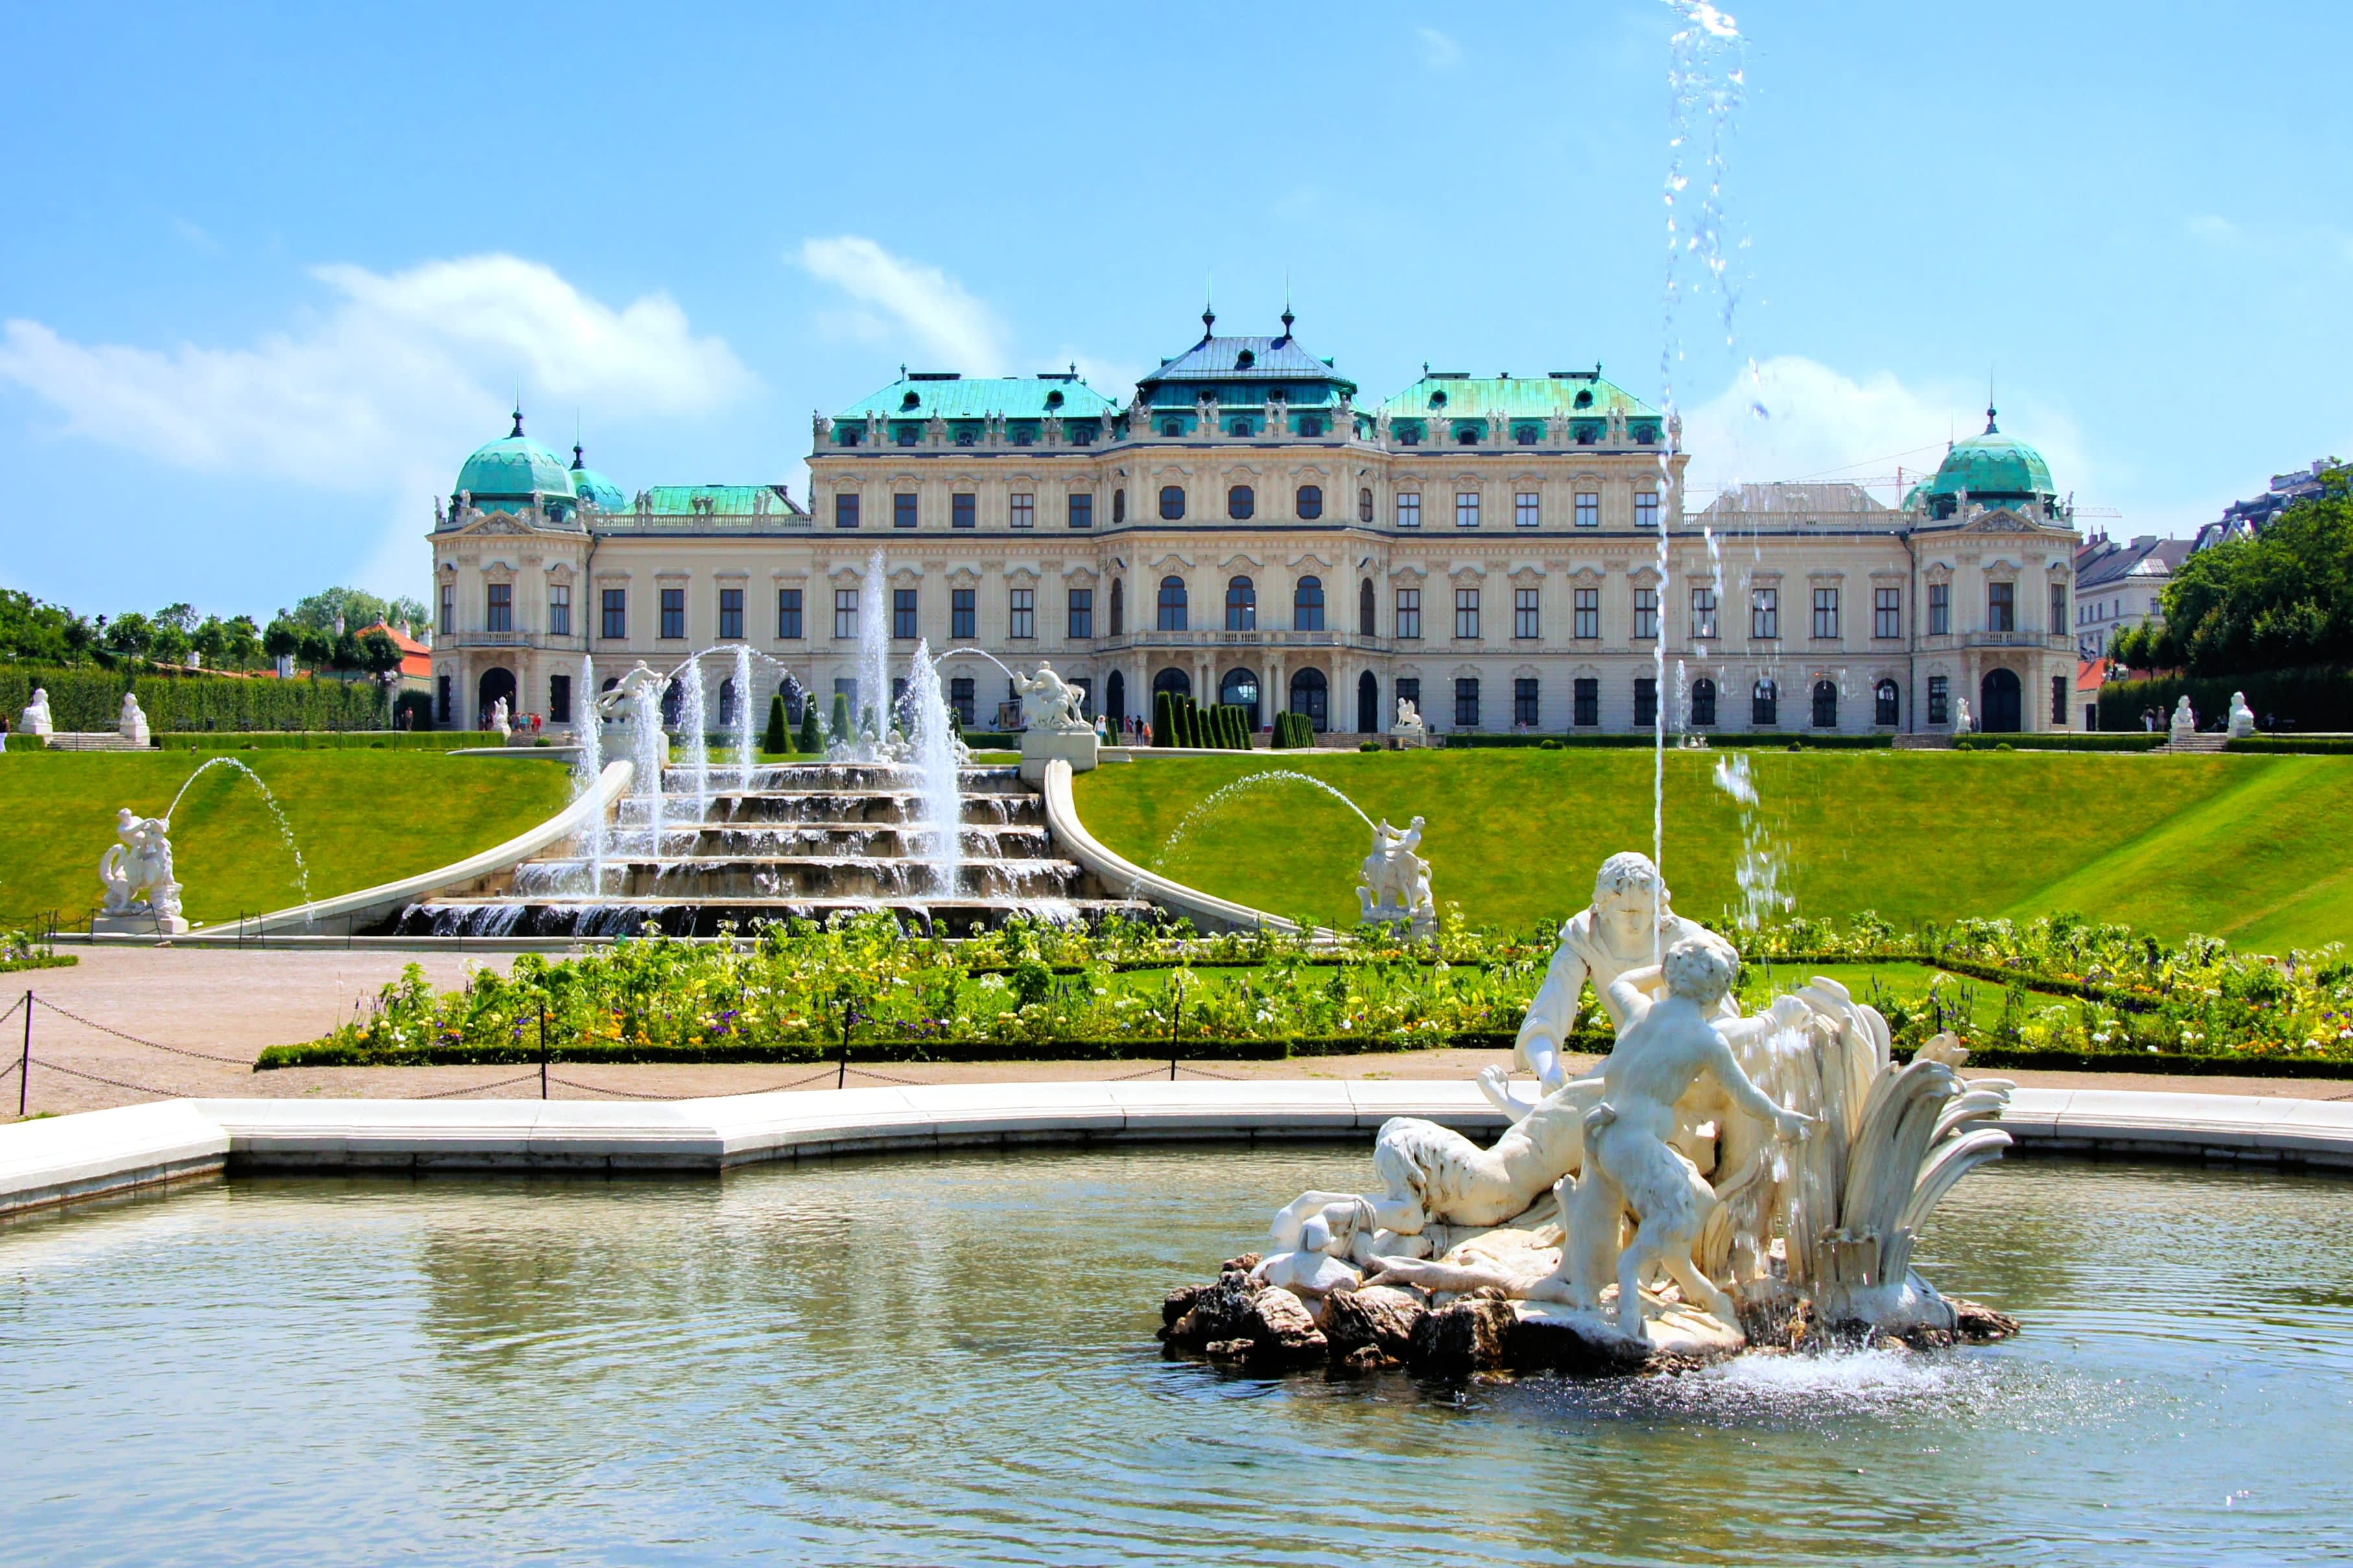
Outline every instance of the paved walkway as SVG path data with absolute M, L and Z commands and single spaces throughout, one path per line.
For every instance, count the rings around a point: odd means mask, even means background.
M 512 1067 L 290 1069 L 255 1074 L 249 1065 L 266 1046 L 314 1040 L 353 1014 L 413 962 L 438 986 L 457 984 L 471 968 L 509 966 L 512 955 L 488 953 L 80 948 L 79 966 L 0 975 L 0 1009 L 30 989 L 46 1004 L 36 1012 L 28 1110 L 61 1113 L 138 1103 L 162 1097 L 537 1098 L 538 1069 Z M 776 1063 L 688 1065 L 556 1063 L 550 1070 L 550 1098 L 581 1100 L 684 1098 L 837 1087 L 838 1068 Z M 1484 1066 L 1508 1064 L 1505 1051 L 1443 1050 L 1266 1061 L 1179 1064 L 1183 1079 L 1470 1080 Z M 1146 1061 L 1029 1061 L 851 1066 L 848 1087 L 903 1083 L 1107 1081 L 1167 1074 Z M 2002 1074 L 2027 1087 L 2116 1089 L 2353 1100 L 2353 1080 L 2015 1071 Z M 133 1043 L 62 1016 L 52 1006 L 132 1036 L 200 1055 L 180 1055 Z M 0 1064 L 15 1059 L 22 1040 L 20 1015 L 0 1025 Z M 0 1080 L 0 1119 L 16 1111 L 14 1073 Z

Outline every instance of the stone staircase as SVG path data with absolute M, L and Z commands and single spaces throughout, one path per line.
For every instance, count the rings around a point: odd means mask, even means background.
M 2168 741 L 2153 749 L 2149 754 L 2181 753 L 2221 753 L 2226 750 L 2227 735 L 2221 732 L 2202 732 Z
M 143 751 L 151 749 L 150 742 L 138 741 L 115 731 L 91 732 L 51 732 L 44 738 L 47 749 L 79 752 Z

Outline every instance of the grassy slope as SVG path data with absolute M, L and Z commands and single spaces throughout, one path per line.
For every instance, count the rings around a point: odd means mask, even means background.
M 344 751 L 258 751 L 238 756 L 278 795 L 309 868 L 311 894 L 320 899 L 430 868 L 494 844 L 552 814 L 570 795 L 567 771 L 549 762 L 449 758 L 428 752 Z M 144 816 L 161 815 L 195 764 L 185 753 L 11 753 L 0 762 L 0 924 L 53 908 L 75 918 L 99 902 L 98 861 L 113 839 L 114 812 L 125 805 Z M 293 865 L 258 790 L 232 768 L 215 767 L 189 790 L 172 826 L 174 863 L 191 921 L 212 921 L 301 901 Z
M 1865 752 L 1751 753 L 1764 820 L 1788 853 L 1799 912 L 1825 916 L 1874 908 L 1893 921 L 2075 909 L 2175 938 L 2194 931 L 2229 935 L 2236 944 L 2274 948 L 2353 937 L 2353 838 L 2328 830 L 2353 804 L 2353 759 Z M 1294 768 L 1335 784 L 1377 818 L 1425 815 L 1437 896 L 1482 922 L 1558 919 L 1588 899 L 1593 868 L 1616 848 L 1651 848 L 1651 758 L 1648 752 L 1569 750 L 1155 760 L 1104 768 L 1076 781 L 1081 814 L 1105 844 L 1192 884 L 1278 911 L 1354 919 L 1352 884 L 1368 837 L 1345 806 L 1304 784 L 1255 785 L 1166 845 L 1186 813 L 1224 783 L 1271 768 Z M 1711 783 L 1716 755 L 1671 752 L 1666 758 L 1667 871 L 1682 909 L 1712 919 L 1735 900 L 1740 826 L 1735 804 Z

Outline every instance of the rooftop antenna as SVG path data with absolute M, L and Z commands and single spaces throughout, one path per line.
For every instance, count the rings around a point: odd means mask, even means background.
M 1295 319 L 1292 307 L 1291 286 L 1288 269 L 1286 267 L 1284 284 L 1284 308 L 1281 317 L 1283 328 L 1283 337 L 1286 341 L 1290 338 L 1293 325 Z
M 1204 342 L 1208 342 L 1213 333 L 1215 317 L 1212 301 L 1213 294 L 1213 273 L 1205 274 L 1205 307 L 1201 318 L 1204 323 Z

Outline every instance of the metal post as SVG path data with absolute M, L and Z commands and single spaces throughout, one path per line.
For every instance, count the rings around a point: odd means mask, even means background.
M 542 1003 L 539 1007 L 540 1082 L 543 1101 L 549 1098 L 548 1074 L 548 1049 L 545 1004 Z
M 19 1085 L 20 1090 L 18 1113 L 20 1120 L 27 1113 L 27 1103 L 30 1050 L 32 1033 L 32 1017 L 35 1003 L 33 991 L 28 987 L 25 996 L 25 1015 L 22 1056 L 20 1061 Z
M 845 1002 L 843 1016 L 841 1053 L 838 1076 L 837 1089 L 845 1088 L 847 1068 L 849 1057 L 851 1026 L 854 1010 L 852 1005 Z
M 1181 982 L 1172 982 L 1174 999 L 1171 1015 L 1170 1047 L 1170 1080 L 1175 1081 L 1177 1076 L 1177 1037 L 1181 1016 L 1182 994 Z

